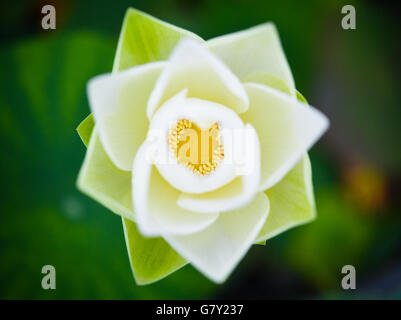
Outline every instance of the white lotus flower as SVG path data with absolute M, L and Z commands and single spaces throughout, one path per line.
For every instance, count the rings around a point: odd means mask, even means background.
M 248 250 L 253 243 L 263 241 L 282 230 L 313 217 L 285 218 L 290 212 L 277 212 L 269 223 L 268 213 L 285 205 L 286 198 L 298 198 L 299 202 L 287 201 L 289 207 L 299 205 L 301 213 L 305 202 L 314 211 L 309 164 L 305 154 L 329 126 L 327 118 L 315 109 L 298 100 L 292 77 L 273 24 L 265 24 L 246 31 L 214 39 L 207 42 L 137 11 L 129 11 L 120 40 L 114 73 L 94 77 L 88 84 L 88 96 L 96 126 L 78 182 L 81 189 L 124 217 L 127 242 L 130 250 L 130 228 L 125 224 L 135 222 L 142 240 L 151 237 L 161 238 L 182 257 L 215 282 L 224 281 Z M 136 30 L 130 23 L 135 23 L 136 28 L 145 28 L 150 22 L 160 30 L 179 33 L 166 59 L 151 59 L 121 71 L 121 57 L 130 57 L 122 54 L 128 34 L 125 30 Z M 291 192 L 280 192 L 280 188 L 287 188 L 292 182 L 286 180 L 292 170 L 297 170 L 296 181 Z M 132 46 L 141 46 L 139 39 L 130 39 Z M 160 39 L 146 41 L 167 41 L 172 38 L 162 39 L 163 31 L 157 35 Z M 156 280 L 174 269 L 172 269 L 150 280 Z M 131 261 L 136 252 L 129 250 Z M 159 48 L 159 56 L 167 54 Z M 300 187 L 298 175 L 303 181 Z M 289 220 L 281 224 L 280 219 Z M 146 267 L 153 268 L 151 263 Z

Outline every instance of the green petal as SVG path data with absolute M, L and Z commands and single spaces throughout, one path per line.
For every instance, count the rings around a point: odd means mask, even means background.
M 126 13 L 120 35 L 113 67 L 113 71 L 120 71 L 140 64 L 167 59 L 180 38 L 187 36 L 203 41 L 199 37 L 192 33 L 159 20 L 137 10 L 130 8 Z M 81 173 L 77 184 L 81 190 L 114 212 L 124 217 L 133 218 L 131 194 L 131 173 L 118 169 L 107 156 L 95 130 L 90 138 L 92 125 L 91 124 L 92 118 L 88 117 L 80 125 L 77 130 L 86 145 L 90 139 L 89 147 Z M 186 263 L 162 238 L 143 238 L 138 234 L 135 224 L 128 220 L 123 219 L 126 237 L 126 242 L 129 253 L 134 249 L 136 254 L 129 254 L 135 278 L 137 283 L 144 284 L 159 280 Z
M 95 124 L 94 121 L 93 116 L 94 115 L 90 114 L 78 125 L 77 129 L 76 129 L 82 141 L 86 147 L 88 146 L 91 136 Z
M 306 104 L 307 104 L 307 100 L 305 98 L 300 92 L 296 91 L 296 96 L 298 100 Z
M 116 167 L 107 155 L 101 144 L 98 134 L 94 131 L 90 140 L 84 162 L 80 171 L 77 183 L 78 188 L 84 193 L 96 200 L 116 214 L 133 219 L 132 199 L 131 190 L 131 172 L 124 171 Z M 85 131 L 81 130 L 82 135 L 81 137 L 83 141 L 88 139 L 89 130 Z M 91 121 L 86 118 L 80 127 L 90 126 L 86 122 Z
M 309 158 L 306 154 L 303 159 L 277 184 L 265 192 L 270 200 L 270 213 L 255 242 L 261 242 L 269 239 L 290 228 L 313 220 L 315 216 L 315 207 L 312 183 L 311 174 L 311 168 Z
M 139 232 L 135 223 L 127 219 L 122 218 L 123 223 L 125 239 L 132 270 L 137 284 L 142 285 L 151 283 L 161 279 L 185 265 L 188 262 L 177 253 L 161 238 L 144 238 Z
M 91 139 L 95 124 L 92 113 L 77 126 L 77 131 L 82 141 L 88 148 L 79 176 L 77 184 L 79 189 L 86 194 L 96 200 L 116 214 L 132 218 L 133 216 L 131 190 L 131 173 L 118 169 L 107 155 L 96 132 L 95 131 Z
M 114 62 L 113 71 L 120 71 L 138 65 L 156 61 L 167 60 L 171 52 L 179 40 L 185 36 L 197 39 L 203 41 L 200 37 L 188 31 L 165 22 L 133 8 L 129 8 L 126 13 L 123 24 L 118 44 L 116 55 Z

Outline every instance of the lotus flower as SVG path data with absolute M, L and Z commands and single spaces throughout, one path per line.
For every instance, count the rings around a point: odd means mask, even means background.
M 328 128 L 328 119 L 308 104 L 297 91 L 274 24 L 267 23 L 246 30 L 205 41 L 193 34 L 130 8 L 124 20 L 112 73 L 98 76 L 88 82 L 88 96 L 92 114 L 79 125 L 78 132 L 89 147 L 78 179 L 79 189 L 122 217 L 128 251 L 134 276 L 138 284 L 150 283 L 160 279 L 189 262 L 211 280 L 220 283 L 226 279 L 254 243 L 261 243 L 289 228 L 312 220 L 315 215 L 310 163 L 306 152 Z

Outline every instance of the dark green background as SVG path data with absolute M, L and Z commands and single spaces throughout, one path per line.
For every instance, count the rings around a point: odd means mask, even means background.
M 400 134 L 400 83 L 399 6 L 376 1 L 237 1 L 78 1 L 3 1 L 0 6 L 0 180 L 0 299 L 73 299 L 288 298 L 401 298 L 401 223 L 399 194 L 401 161 Z M 205 39 L 246 28 L 267 21 L 276 23 L 298 88 L 312 104 L 327 114 L 331 121 L 330 131 L 311 151 L 318 217 L 313 223 L 289 231 L 268 242 L 266 246 L 255 246 L 224 285 L 217 286 L 188 266 L 154 285 L 136 286 L 130 270 L 120 218 L 76 190 L 75 181 L 86 150 L 75 132 L 75 127 L 89 112 L 85 89 L 86 80 L 97 74 L 110 71 L 125 10 L 131 5 L 164 20 L 197 33 Z M 357 290 L 350 292 L 341 289 L 341 267 L 347 264 L 355 265 L 357 272 Z M 55 4 L 57 15 L 57 30 L 41 30 L 41 7 L 46 4 Z M 47 264 L 55 265 L 57 273 L 57 290 L 44 291 L 41 287 L 41 267 Z M 341 29 L 341 9 L 344 4 L 353 4 L 356 8 L 357 30 Z

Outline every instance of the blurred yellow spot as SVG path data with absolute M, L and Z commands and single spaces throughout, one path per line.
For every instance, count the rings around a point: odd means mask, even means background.
M 345 175 L 346 189 L 346 193 L 349 198 L 360 206 L 367 210 L 374 211 L 382 208 L 385 204 L 387 196 L 387 189 L 385 177 L 377 170 L 371 166 L 363 165 L 357 165 L 347 169 Z

